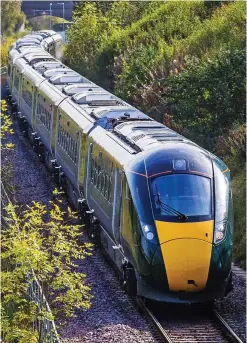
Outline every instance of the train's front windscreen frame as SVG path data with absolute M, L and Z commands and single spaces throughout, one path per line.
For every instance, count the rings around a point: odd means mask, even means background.
M 213 192 L 212 181 L 210 178 L 190 173 L 171 173 L 168 175 L 162 175 L 150 179 L 149 185 L 152 202 L 153 213 L 156 220 L 165 221 L 176 221 L 180 218 L 176 211 L 181 213 L 187 217 L 187 221 L 199 221 L 212 219 L 213 211 Z

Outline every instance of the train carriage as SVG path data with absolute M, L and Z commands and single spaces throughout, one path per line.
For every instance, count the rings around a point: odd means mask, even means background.
M 68 75 L 59 73 L 65 70 L 53 69 L 66 67 L 42 48 L 56 55 L 56 47 L 60 46 L 61 41 L 55 33 L 41 31 L 36 35 L 50 35 L 41 41 L 41 51 L 36 50 L 35 45 L 22 52 L 14 47 L 9 53 L 9 81 L 13 99 L 18 102 L 22 117 L 26 118 L 32 143 L 36 145 L 38 153 L 43 156 L 47 166 L 53 172 L 60 187 L 64 187 L 74 208 L 78 210 L 79 214 L 91 224 L 90 232 L 103 246 L 120 271 L 128 293 L 160 301 L 185 303 L 200 302 L 210 302 L 227 294 L 231 289 L 231 265 L 233 230 L 232 197 L 229 171 L 225 163 L 215 156 L 164 125 L 153 120 L 143 113 L 73 71 Z M 48 48 L 52 38 L 52 51 Z

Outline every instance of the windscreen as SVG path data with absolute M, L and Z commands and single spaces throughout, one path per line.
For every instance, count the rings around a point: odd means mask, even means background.
M 151 192 L 155 219 L 166 220 L 168 215 L 170 217 L 175 217 L 177 213 L 173 213 L 171 209 L 173 209 L 180 212 L 188 217 L 199 216 L 210 216 L 212 213 L 211 188 L 211 182 L 209 178 L 191 174 L 171 174 L 157 177 L 151 181 Z

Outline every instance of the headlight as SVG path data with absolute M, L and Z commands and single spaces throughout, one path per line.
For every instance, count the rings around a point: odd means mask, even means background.
M 227 226 L 228 216 L 228 212 L 230 192 L 230 182 L 227 177 L 220 169 L 214 161 L 214 171 L 215 193 L 215 222 L 214 239 L 214 243 L 219 243 L 225 238 Z
M 151 225 L 149 225 L 141 223 L 143 233 L 146 240 L 152 243 L 157 243 L 156 231 L 154 227 Z
M 226 231 L 226 228 L 227 222 L 222 222 L 224 223 L 215 223 L 215 229 L 214 242 L 217 243 L 218 243 L 224 239 Z

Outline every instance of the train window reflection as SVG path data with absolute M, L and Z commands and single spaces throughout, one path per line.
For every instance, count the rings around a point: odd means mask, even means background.
M 154 213 L 159 216 L 176 216 L 164 206 L 160 206 L 158 199 L 164 204 L 188 216 L 203 216 L 212 214 L 211 190 L 210 179 L 208 178 L 191 174 L 173 174 L 171 175 L 161 176 L 153 179 L 151 185 L 154 208 Z

